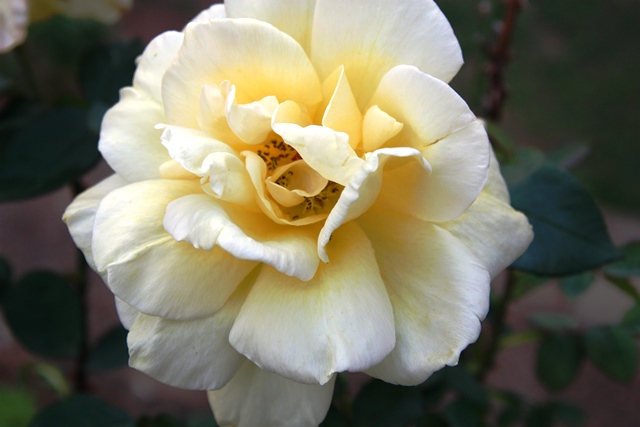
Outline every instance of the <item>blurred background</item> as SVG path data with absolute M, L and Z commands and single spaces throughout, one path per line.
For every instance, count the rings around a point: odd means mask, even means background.
M 529 0 L 520 13 L 514 35 L 511 61 L 506 76 L 509 92 L 500 126 L 502 132 L 518 145 L 529 148 L 528 159 L 535 162 L 536 149 L 548 156 L 569 156 L 571 171 L 592 193 L 602 210 L 613 241 L 618 245 L 640 239 L 640 77 L 640 2 L 633 0 Z M 588 364 L 583 364 L 577 380 L 561 393 L 550 394 L 535 378 L 535 344 L 527 343 L 502 350 L 488 379 L 489 385 L 516 390 L 534 400 L 545 400 L 551 396 L 565 398 L 582 407 L 587 415 L 585 426 L 637 426 L 640 397 L 640 377 L 627 384 L 616 383 Z M 0 256 L 10 261 L 14 277 L 34 269 L 47 269 L 62 272 L 74 269 L 75 248 L 60 217 L 73 196 L 67 187 L 27 201 L 0 204 Z M 476 112 L 480 113 L 486 86 L 487 49 L 501 27 L 494 10 L 499 1 L 465 0 L 438 0 L 439 4 L 449 19 L 461 43 L 466 64 L 452 83 Z M 89 384 L 91 392 L 134 415 L 167 413 L 180 418 L 210 411 L 204 393 L 173 389 L 128 368 L 92 373 Z M 574 300 L 568 300 L 555 284 L 538 288 L 510 306 L 506 323 L 514 330 L 527 330 L 531 313 L 569 313 L 583 327 L 618 322 L 634 303 L 617 289 L 598 279 L 589 289 Z M 116 25 L 115 35 L 145 43 L 163 31 L 180 29 L 211 2 L 199 0 L 135 0 L 133 9 Z M 33 384 L 33 366 L 44 361 L 22 349 L 0 317 L 0 406 L 7 390 L 14 390 L 26 382 Z M 89 294 L 91 336 L 95 339 L 117 324 L 112 295 L 93 274 Z M 54 399 L 49 387 L 34 385 L 35 396 L 18 401 L 27 406 L 40 407 Z M 82 180 L 88 186 L 111 173 L 102 161 Z M 36 27 L 26 48 L 34 51 L 55 44 L 56 40 L 38 39 L 39 31 Z M 368 380 L 363 377 L 354 377 L 349 384 L 356 389 Z M 45 67 L 56 59 L 42 58 L 40 66 Z M 75 72 L 74 63 L 68 63 L 68 72 Z

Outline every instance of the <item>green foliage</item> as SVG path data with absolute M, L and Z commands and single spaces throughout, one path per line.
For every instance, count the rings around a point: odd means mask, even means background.
M 625 313 L 622 323 L 622 325 L 631 329 L 635 334 L 640 334 L 640 305 L 636 305 Z
M 544 336 L 538 347 L 536 362 L 536 375 L 538 379 L 545 387 L 551 391 L 559 391 L 569 386 L 576 376 L 583 360 L 584 354 L 580 340 L 577 335 L 568 333 L 549 333 Z
M 530 316 L 529 320 L 534 327 L 551 331 L 558 331 L 577 328 L 577 321 L 569 316 L 554 314 L 542 314 L 541 313 Z
M 52 273 L 43 271 L 30 273 L 21 279 L 16 286 L 9 287 L 3 299 L 2 304 L 8 325 L 16 338 L 24 347 L 33 352 L 44 356 L 55 357 L 71 357 L 75 355 L 79 344 L 81 327 L 80 302 L 77 295 L 63 278 Z
M 484 411 L 478 408 L 476 404 L 463 398 L 461 398 L 444 407 L 444 415 L 446 419 L 451 427 L 482 427 L 487 426 L 484 420 Z
M 528 414 L 526 422 L 526 427 L 552 427 L 557 425 L 557 421 L 566 426 L 581 426 L 584 422 L 584 416 L 581 410 L 573 405 L 562 401 L 551 402 L 535 405 Z
M 600 212 L 591 197 L 577 181 L 564 171 L 547 166 L 543 166 L 526 179 L 512 188 L 512 205 L 526 214 L 533 226 L 535 237 L 530 247 L 512 266 L 517 269 L 536 274 L 552 276 L 574 274 L 603 265 L 619 258 L 620 254 L 610 241 Z
M 93 167 L 100 158 L 97 148 L 97 135 L 90 132 L 87 128 L 87 114 L 84 109 L 73 107 L 61 107 L 40 113 L 30 118 L 24 126 L 18 129 L 0 154 L 0 202 L 18 200 L 34 197 L 56 189 L 75 179 Z
M 607 275 L 619 278 L 640 277 L 640 242 L 636 241 L 628 244 L 621 248 L 624 256 L 625 257 L 621 260 L 605 266 L 604 270 Z
M 124 329 L 121 325 L 118 325 L 105 333 L 99 340 L 91 352 L 87 367 L 92 370 L 108 370 L 127 366 L 129 356 L 126 342 L 128 331 Z
M 36 409 L 35 398 L 28 392 L 21 389 L 15 389 L 0 387 L 0 427 L 26 427 L 28 422 L 35 413 Z
M 620 326 L 610 325 L 589 328 L 584 335 L 586 349 L 589 360 L 606 375 L 615 380 L 624 383 L 630 383 L 633 379 L 635 375 L 638 362 L 638 357 L 636 343 L 630 330 Z
M 356 426 L 377 427 L 404 427 L 415 423 L 419 418 L 422 412 L 420 393 L 416 387 L 409 387 L 395 386 L 378 380 L 374 380 L 365 386 L 355 399 L 353 409 L 353 418 Z
M 578 275 L 564 277 L 559 279 L 559 284 L 560 288 L 566 297 L 571 300 L 575 299 L 585 292 L 589 288 L 593 281 L 595 276 L 592 272 L 586 272 Z
M 42 411 L 30 422 L 29 427 L 85 427 L 89 426 L 94 427 L 134 427 L 133 419 L 123 411 L 104 402 L 92 396 L 79 394 L 63 401 L 55 403 Z

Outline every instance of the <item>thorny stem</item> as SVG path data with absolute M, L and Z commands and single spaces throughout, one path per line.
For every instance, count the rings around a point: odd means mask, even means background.
M 523 0 L 506 0 L 506 11 L 497 43 L 490 49 L 490 63 L 487 68 L 487 74 L 489 78 L 489 88 L 483 102 L 483 116 L 488 119 L 495 122 L 499 121 L 508 91 L 505 81 L 505 74 L 506 68 L 511 58 L 510 51 L 510 46 L 515 27 L 516 18 L 522 6 Z
M 79 297 L 81 318 L 80 327 L 80 340 L 78 346 L 75 362 L 74 375 L 74 383 L 76 392 L 87 392 L 87 383 L 86 368 L 89 352 L 89 338 L 87 297 L 88 283 L 88 266 L 81 250 L 76 249 L 76 262 L 77 286 L 76 291 Z M 85 187 L 78 178 L 71 183 L 71 186 L 75 197 L 85 190 Z
M 477 373 L 477 377 L 480 382 L 484 382 L 488 374 L 494 366 L 496 357 L 500 348 L 501 337 L 505 326 L 507 311 L 514 293 L 516 281 L 512 270 L 507 270 L 508 275 L 505 290 L 499 302 L 494 307 L 492 331 L 487 349 L 484 357 L 481 361 L 480 368 Z

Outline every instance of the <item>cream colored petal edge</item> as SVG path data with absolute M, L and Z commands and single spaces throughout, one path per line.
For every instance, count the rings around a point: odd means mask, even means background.
M 92 250 L 97 270 L 106 276 L 107 284 L 114 294 L 144 314 L 174 319 L 192 319 L 204 317 L 217 311 L 234 291 L 240 282 L 257 263 L 237 259 L 218 247 L 208 251 L 197 249 L 185 242 L 176 242 L 164 228 L 162 223 L 168 203 L 187 194 L 200 193 L 198 181 L 156 180 L 135 183 L 111 192 L 100 203 L 95 220 Z
M 398 148 L 381 149 L 369 154 L 362 167 L 353 175 L 344 189 L 336 205 L 332 210 L 327 219 L 318 239 L 318 254 L 325 263 L 329 261 L 325 246 L 331 241 L 333 232 L 343 224 L 358 217 L 373 205 L 380 191 L 384 177 L 384 169 L 387 162 L 392 161 L 392 166 L 396 168 L 408 167 L 420 174 L 428 177 L 431 172 L 431 167 L 418 150 L 404 147 Z M 403 187 L 411 183 L 402 183 Z
M 288 227 L 275 224 L 261 213 L 251 212 L 218 203 L 212 198 L 206 195 L 187 195 L 169 203 L 164 220 L 164 228 L 178 241 L 185 240 L 195 247 L 207 250 L 217 246 L 239 259 L 265 263 L 290 276 L 294 276 L 301 280 L 310 280 L 314 275 L 320 263 L 315 248 L 315 239 L 317 228 Z
M 330 128 L 336 131 L 343 132 L 349 135 L 349 145 L 355 150 L 362 140 L 363 116 L 359 109 L 343 67 L 341 66 L 323 82 L 323 90 L 324 98 L 327 103 L 321 122 L 323 126 Z
M 480 320 L 485 317 L 489 307 L 490 279 L 488 272 L 476 260 L 472 253 L 459 240 L 438 226 L 412 217 L 391 213 L 378 209 L 372 209 L 356 221 L 362 226 L 373 245 L 382 276 L 392 303 L 397 337 L 395 349 L 378 365 L 366 372 L 371 375 L 394 384 L 415 385 L 424 381 L 431 373 L 445 365 L 455 365 L 462 350 L 477 339 L 480 332 Z
M 292 37 L 308 52 L 309 49 L 312 22 L 315 5 L 315 0 L 294 0 L 272 1 L 238 0 L 227 0 L 225 3 L 226 12 L 230 18 L 252 18 L 269 23 Z
M 165 121 L 162 105 L 140 91 L 133 88 L 123 88 L 120 93 L 120 101 L 107 111 L 102 122 L 99 145 L 99 150 L 111 168 L 129 182 L 160 178 L 160 166 L 171 159 L 166 149 L 161 142 L 161 130 L 156 129 L 156 125 Z
M 250 287 L 259 272 L 258 267 L 243 280 L 238 288 L 221 309 L 209 317 L 194 320 L 178 321 L 143 315 L 139 316 L 133 325 L 127 341 L 130 355 L 129 365 L 161 382 L 177 387 L 195 390 L 210 390 L 219 389 L 229 382 L 245 360 L 229 343 L 228 336 L 234 321 Z
M 335 242 L 329 249 L 332 262 L 321 265 L 313 279 L 304 283 L 294 278 L 286 277 L 271 268 L 265 268 L 256 281 L 236 320 L 230 335 L 230 342 L 237 350 L 259 366 L 295 381 L 310 384 L 326 384 L 335 372 L 364 370 L 378 363 L 393 349 L 395 342 L 393 314 L 387 293 L 379 273 L 372 247 L 361 229 L 352 222 L 333 233 Z
M 198 14 L 191 22 L 204 22 L 208 21 L 212 19 L 223 19 L 227 18 L 227 16 L 224 4 L 214 4 L 208 8 Z
M 304 51 L 291 37 L 266 23 L 250 19 L 222 19 L 189 24 L 185 30 L 185 40 L 175 60 L 169 68 L 163 79 L 163 97 L 168 123 L 188 127 L 196 128 L 200 95 L 203 87 L 208 84 L 219 84 L 226 80 L 236 86 L 236 100 L 240 105 L 260 100 L 267 96 L 274 96 L 280 101 L 291 100 L 310 106 L 317 104 L 322 97 L 320 81 Z
M 182 44 L 184 37 L 181 32 L 170 31 L 161 34 L 153 39 L 147 46 L 142 54 L 137 60 L 137 67 L 133 81 L 133 86 L 146 94 L 157 102 L 162 104 L 162 98 L 161 85 L 164 74 L 173 60 Z
M 118 175 L 112 175 L 78 195 L 67 208 L 64 213 L 62 219 L 67 225 L 72 238 L 77 247 L 82 251 L 90 267 L 94 270 L 96 270 L 92 252 L 92 244 L 94 229 L 94 223 L 97 209 L 103 198 L 112 191 L 128 184 L 128 182 Z
M 314 65 L 323 79 L 339 66 L 343 64 L 360 108 L 365 107 L 382 76 L 393 67 L 402 64 L 414 65 L 423 71 L 447 82 L 455 75 L 463 62 L 459 44 L 447 20 L 433 0 L 407 0 L 400 2 L 384 0 L 319 0 L 316 7 L 313 26 L 311 52 Z
M 129 331 L 132 327 L 138 317 L 140 313 L 136 308 L 128 304 L 124 301 L 116 296 L 114 296 L 114 300 L 117 313 L 119 319 L 122 325 L 125 329 Z
M 335 375 L 324 385 L 316 385 L 300 384 L 273 373 L 261 369 L 249 361 L 245 361 L 240 369 L 229 383 L 223 389 L 208 392 L 208 398 L 216 420 L 220 426 L 252 427 L 317 427 L 325 417 L 330 405 L 335 381 Z

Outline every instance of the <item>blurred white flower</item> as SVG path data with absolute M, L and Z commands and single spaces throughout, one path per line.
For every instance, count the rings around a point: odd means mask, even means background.
M 26 28 L 28 24 L 28 6 L 26 0 L 0 0 L 0 53 L 7 52 L 23 42 L 26 36 Z

